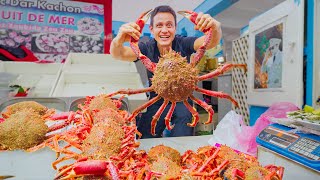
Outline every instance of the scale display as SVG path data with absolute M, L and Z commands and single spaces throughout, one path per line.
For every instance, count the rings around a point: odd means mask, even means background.
M 320 171 L 320 137 L 316 135 L 310 134 L 295 133 L 297 134 L 286 132 L 292 129 L 278 124 L 272 124 L 262 131 L 258 136 L 256 140 L 258 144 L 289 158 L 317 171 Z

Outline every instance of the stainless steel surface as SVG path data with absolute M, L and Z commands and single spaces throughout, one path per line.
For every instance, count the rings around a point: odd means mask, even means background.
M 28 101 L 34 101 L 39 103 L 49 108 L 53 108 L 57 110 L 58 111 L 63 111 L 61 112 L 68 111 L 68 98 L 59 98 L 41 97 L 20 97 L 18 98 L 2 98 L 0 102 L 0 112 L 4 111 L 6 107 L 19 102 Z

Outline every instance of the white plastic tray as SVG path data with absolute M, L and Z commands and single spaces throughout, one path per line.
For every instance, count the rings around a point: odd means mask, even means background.
M 72 72 L 101 72 L 106 73 L 113 72 L 111 73 L 132 72 L 137 72 L 137 70 L 136 66 L 134 62 L 130 62 L 118 60 L 114 59 L 110 54 L 95 54 L 75 53 L 69 53 L 63 68 L 63 71 Z
M 54 90 L 50 96 L 55 97 L 64 97 L 85 96 L 98 95 L 104 93 L 110 93 L 115 92 L 121 89 L 139 89 L 143 88 L 142 82 L 138 73 L 118 73 L 114 74 L 108 73 L 84 73 L 66 72 L 62 72 Z M 144 92 L 139 94 L 133 95 L 128 96 L 129 104 L 129 109 L 133 110 L 149 100 Z M 119 98 L 120 96 L 114 96 Z
M 0 72 L 5 72 L 17 75 L 17 79 L 12 82 L 13 84 L 17 83 L 20 85 L 27 87 L 33 87 L 30 95 L 37 97 L 44 97 L 49 96 L 52 92 L 58 79 L 62 69 L 62 63 L 39 64 L 31 62 L 0 62 Z
M 0 152 L 0 175 L 14 175 L 15 177 L 9 180 L 33 179 L 31 180 L 52 180 L 57 172 L 51 167 L 51 163 L 56 160 L 56 154 L 48 148 L 46 148 L 39 151 L 32 153 L 28 153 L 21 151 L 4 152 Z M 141 143 L 139 149 L 143 149 L 147 151 L 152 147 L 158 145 L 163 144 L 177 149 L 180 153 L 184 153 L 188 149 L 196 151 L 199 147 L 203 146 L 208 145 L 208 140 L 213 136 L 211 135 L 207 136 L 195 136 L 179 137 L 165 138 L 149 139 L 145 139 L 139 140 Z M 65 162 L 60 165 L 67 164 L 67 162 Z

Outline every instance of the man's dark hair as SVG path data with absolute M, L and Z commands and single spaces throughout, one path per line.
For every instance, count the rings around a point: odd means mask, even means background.
M 172 14 L 174 18 L 175 24 L 175 25 L 177 24 L 176 19 L 176 14 L 174 10 L 169 6 L 165 5 L 162 5 L 157 7 L 152 11 L 151 16 L 150 25 L 153 26 L 154 16 L 159 13 L 162 12 L 167 12 Z

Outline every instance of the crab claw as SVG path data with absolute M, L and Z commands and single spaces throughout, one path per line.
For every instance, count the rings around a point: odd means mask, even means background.
M 140 28 L 140 33 L 141 33 L 143 29 L 145 24 L 149 18 L 153 9 L 151 9 L 147 11 L 143 13 L 142 13 L 136 22 L 136 23 Z M 131 37 L 131 42 L 133 42 L 134 43 L 139 41 L 137 40 L 135 40 L 135 39 Z
M 89 161 L 85 161 L 77 162 L 73 165 L 66 168 L 56 175 L 55 180 L 60 179 L 69 179 L 80 176 L 87 175 L 105 175 L 109 173 L 114 180 L 118 180 L 119 178 L 118 170 L 115 166 L 111 161 L 93 160 L 87 160 Z
M 137 42 L 139 41 L 137 40 L 132 37 L 130 39 L 130 46 L 133 51 L 136 55 L 141 61 L 147 69 L 148 71 L 153 72 L 155 71 L 156 65 L 156 64 L 152 62 L 149 58 L 141 53 Z M 138 19 L 136 22 L 136 24 L 140 27 L 140 31 L 139 32 L 141 33 L 143 29 L 145 24 L 149 17 L 152 11 L 152 9 L 149 10 L 143 13 L 142 14 Z
M 193 11 L 187 10 L 184 11 L 178 11 L 177 13 L 181 14 L 183 16 L 191 21 L 192 23 L 197 24 L 196 21 L 196 19 L 198 15 L 199 14 Z M 204 32 L 204 33 L 208 31 L 210 29 L 206 29 L 202 31 Z
M 188 19 L 195 24 L 197 23 L 195 22 L 198 15 L 197 13 L 189 10 L 185 10 L 183 11 L 178 11 L 177 13 L 181 14 L 183 16 Z

